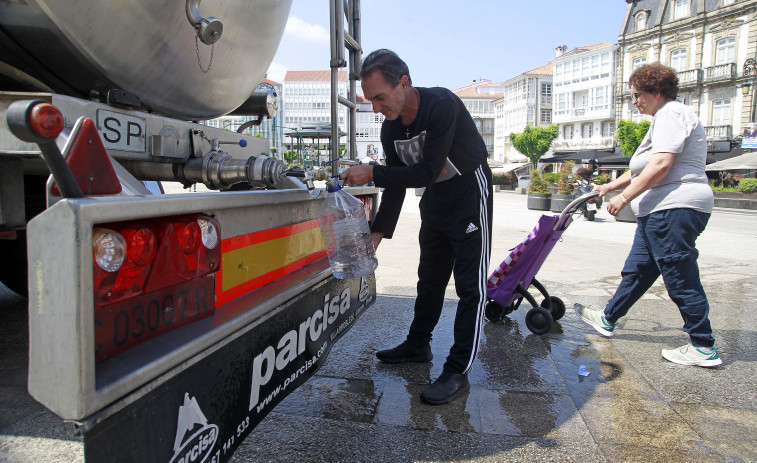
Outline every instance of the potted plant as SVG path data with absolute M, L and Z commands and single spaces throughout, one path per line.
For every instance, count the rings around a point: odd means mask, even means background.
M 543 174 L 543 178 L 545 182 L 550 193 L 555 194 L 557 193 L 557 184 L 559 180 L 560 174 L 556 172 L 547 172 Z
M 531 173 L 531 179 L 528 187 L 527 204 L 528 209 L 537 210 L 542 210 L 546 211 L 550 209 L 551 195 L 547 189 L 547 186 L 538 169 L 534 169 Z
M 574 162 L 565 162 L 560 169 L 557 185 L 556 194 L 553 194 L 551 198 L 551 206 L 550 210 L 553 212 L 560 212 L 564 210 L 573 199 L 573 184 L 571 183 L 572 173 Z

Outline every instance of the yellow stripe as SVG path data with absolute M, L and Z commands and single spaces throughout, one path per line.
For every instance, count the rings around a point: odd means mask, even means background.
M 239 249 L 223 253 L 222 260 L 222 290 L 225 291 L 299 260 L 316 252 L 322 251 L 325 247 L 320 229 L 316 227 L 296 234 L 258 243 Z

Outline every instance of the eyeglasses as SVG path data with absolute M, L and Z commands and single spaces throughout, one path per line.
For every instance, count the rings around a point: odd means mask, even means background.
M 633 102 L 637 102 L 639 97 L 641 93 L 639 92 L 635 92 L 637 93 L 632 93 L 631 97 Z

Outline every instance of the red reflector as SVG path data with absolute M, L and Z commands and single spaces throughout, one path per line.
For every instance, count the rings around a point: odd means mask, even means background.
M 122 188 L 103 143 L 93 121 L 89 118 L 78 121 L 64 153 L 66 162 L 71 170 L 82 192 L 86 195 L 100 195 L 117 194 L 121 192 Z M 54 183 L 52 192 L 56 195 L 60 195 L 58 187 Z
M 32 129 L 38 134 L 44 137 L 51 138 L 57 137 L 62 131 L 64 127 L 64 119 L 59 109 L 52 105 L 47 103 L 42 103 L 33 107 L 29 115 L 29 121 Z

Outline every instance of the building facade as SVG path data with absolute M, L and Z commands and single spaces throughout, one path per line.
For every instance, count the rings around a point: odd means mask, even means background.
M 316 70 L 314 71 L 287 71 L 283 84 L 283 103 L 281 108 L 284 131 L 284 142 L 286 150 L 296 150 L 301 151 L 300 158 L 308 162 L 314 158 L 321 160 L 326 160 L 330 159 L 331 142 L 330 138 L 331 116 L 331 70 Z M 338 71 L 338 95 L 346 99 L 348 90 L 348 78 L 347 71 Z M 346 129 L 348 122 L 348 110 L 344 105 L 339 105 L 338 112 L 338 125 L 341 132 Z M 324 138 L 304 138 L 300 135 L 304 132 L 311 133 L 322 133 Z M 339 143 L 343 144 L 345 140 L 343 136 Z
M 507 165 L 528 162 L 527 158 L 513 147 L 510 138 L 510 134 L 523 132 L 526 125 L 537 126 L 548 126 L 552 124 L 553 93 L 553 65 L 549 63 L 544 66 L 525 72 L 507 81 L 502 84 L 502 97 L 493 102 L 495 117 L 494 144 L 494 159 Z
M 691 107 L 705 126 L 710 153 L 726 151 L 740 144 L 744 126 L 748 122 L 754 120 L 755 88 L 755 72 L 746 71 L 757 56 L 757 27 L 756 0 L 630 0 L 619 39 L 620 53 L 617 80 L 618 91 L 616 100 L 618 120 L 641 120 L 641 116 L 631 102 L 628 80 L 632 72 L 641 65 L 658 61 L 678 71 L 680 89 L 678 99 Z
M 495 123 L 495 115 L 493 101 L 502 98 L 503 86 L 486 79 L 480 79 L 467 86 L 462 87 L 454 90 L 453 91 L 462 101 L 474 120 L 475 124 L 485 143 L 489 158 L 493 158 L 494 153 Z
M 601 43 L 593 45 L 578 47 L 568 51 L 564 45 L 556 48 L 556 57 L 552 62 L 554 71 L 553 78 L 553 117 L 552 122 L 558 125 L 558 138 L 554 140 L 551 147 L 555 154 L 588 150 L 614 150 L 615 143 L 616 109 L 615 105 L 616 67 L 618 44 Z
M 380 113 L 374 113 L 371 102 L 365 99 L 361 96 L 357 94 L 356 129 L 357 159 L 362 161 L 369 157 L 371 161 L 376 161 L 380 162 L 384 160 L 384 155 L 380 139 L 381 126 L 386 117 Z

